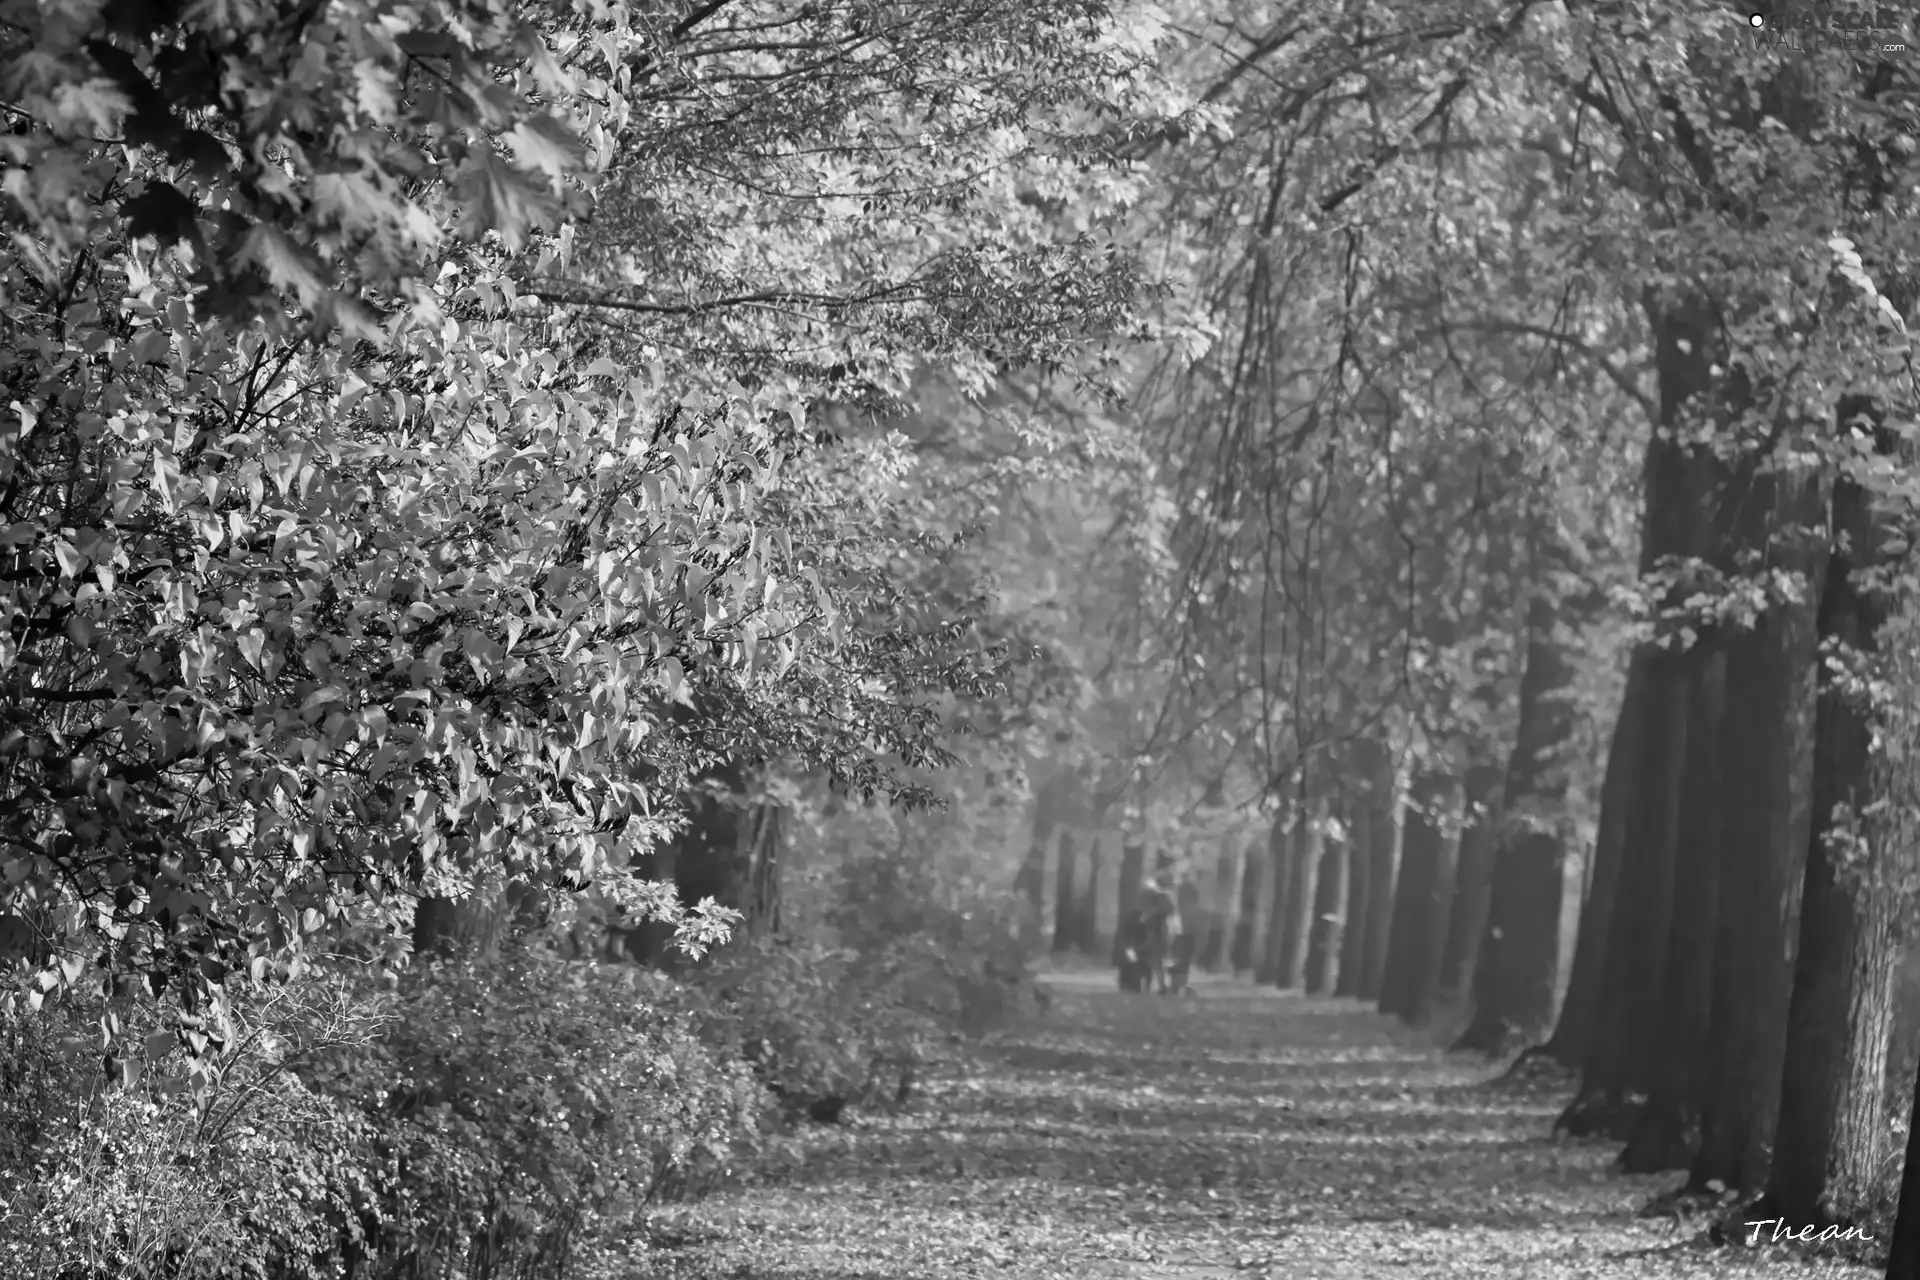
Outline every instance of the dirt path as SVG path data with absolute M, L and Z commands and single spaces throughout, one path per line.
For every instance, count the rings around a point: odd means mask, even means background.
M 894 1280 L 899 1277 L 1019 1277 L 1325 1280 L 1383 1277 L 1686 1277 L 1753 1271 L 1776 1277 L 1873 1275 L 1868 1269 L 1761 1250 L 1699 1248 L 1673 1221 L 1638 1221 L 1633 1211 L 1673 1178 L 1625 1178 L 1606 1170 L 1613 1148 L 1545 1140 L 1557 1104 L 1485 1088 L 1486 1068 L 1443 1058 L 1417 1036 L 1348 1002 L 1310 1000 L 1221 981 L 1202 982 L 1192 1000 L 1120 996 L 1108 974 L 1055 975 L 1051 1013 L 1001 1035 L 928 1081 L 927 1097 L 903 1116 L 857 1116 L 845 1127 L 810 1132 L 803 1163 L 756 1184 L 662 1214 L 645 1276 L 755 1280 Z

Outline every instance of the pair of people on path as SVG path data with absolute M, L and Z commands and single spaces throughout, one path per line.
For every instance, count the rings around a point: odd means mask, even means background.
M 1158 991 L 1163 994 L 1183 990 L 1190 965 L 1193 939 L 1182 930 L 1178 903 L 1168 876 L 1163 873 L 1144 886 L 1134 907 L 1122 924 L 1120 982 L 1125 991 Z

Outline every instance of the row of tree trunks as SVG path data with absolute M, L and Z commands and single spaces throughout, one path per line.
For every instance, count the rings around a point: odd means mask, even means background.
M 1016 882 L 1030 902 L 1038 899 L 1039 939 L 1054 955 L 1083 954 L 1117 962 L 1118 921 L 1131 909 L 1148 878 L 1178 867 L 1175 889 L 1182 929 L 1196 938 L 1195 967 L 1212 970 L 1245 965 L 1244 953 L 1253 906 L 1247 895 L 1263 893 L 1266 883 L 1262 842 L 1238 834 L 1223 836 L 1184 864 L 1146 838 L 1130 838 L 1119 832 L 1056 825 L 1048 842 L 1034 844 Z M 1262 899 L 1261 912 L 1271 915 L 1271 905 Z
M 1744 618 L 1736 608 L 1699 622 L 1677 643 L 1651 644 L 1636 654 L 1609 756 L 1592 892 L 1585 906 L 1566 1010 L 1547 1051 L 1583 1067 L 1582 1089 L 1562 1123 L 1627 1139 L 1621 1162 L 1630 1172 L 1686 1167 L 1691 1187 L 1766 1193 L 1743 1218 L 1776 1217 L 1800 1226 L 1858 1225 L 1869 1208 L 1885 1155 L 1884 1076 L 1889 1038 L 1898 905 L 1909 852 L 1877 819 L 1889 786 L 1871 746 L 1879 725 L 1846 664 L 1875 651 L 1887 604 L 1862 578 L 1880 565 L 1887 517 L 1847 475 L 1830 484 L 1772 436 L 1732 464 L 1661 435 L 1649 449 L 1644 572 L 1690 557 L 1733 583 L 1767 583 Z M 1680 402 L 1713 384 L 1726 421 L 1738 423 L 1748 389 L 1710 376 L 1712 324 L 1702 309 L 1655 314 L 1664 419 L 1678 422 Z M 1889 1275 L 1920 1275 L 1920 1186 L 1910 1174 Z M 1684 575 L 1672 581 L 1671 606 L 1712 586 Z

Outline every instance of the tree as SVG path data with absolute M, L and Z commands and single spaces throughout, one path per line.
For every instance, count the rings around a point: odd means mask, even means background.
M 1527 613 L 1527 642 L 1518 731 L 1504 785 L 1503 815 L 1494 844 L 1491 897 L 1475 973 L 1473 1016 L 1454 1047 L 1499 1055 L 1519 1043 L 1531 1044 L 1548 1033 L 1556 1011 L 1561 945 L 1559 925 L 1569 848 L 1566 809 L 1569 779 L 1567 755 L 1574 735 L 1575 710 L 1568 698 L 1574 675 L 1563 607 L 1556 597 L 1568 555 L 1541 512 L 1536 516 L 1534 589 Z
M 1648 1095 L 1621 1155 L 1621 1167 L 1631 1173 L 1686 1167 L 1697 1144 L 1708 1060 L 1715 943 L 1719 917 L 1720 779 L 1721 726 L 1726 694 L 1724 653 L 1713 629 L 1697 634 L 1689 658 L 1686 754 L 1682 778 L 1683 797 L 1667 946 L 1668 968 L 1654 1022 L 1660 1046 L 1650 1065 Z
M 1401 864 L 1395 897 L 1391 935 L 1379 1001 L 1380 1011 L 1417 1025 L 1431 1012 L 1432 984 L 1450 907 L 1451 870 L 1446 831 L 1448 797 L 1451 780 L 1432 766 L 1416 765 L 1405 811 Z
M 1305 989 L 1313 994 L 1331 996 L 1338 990 L 1344 956 L 1344 940 L 1350 918 L 1352 843 L 1345 830 L 1332 830 L 1322 837 L 1324 852 L 1309 955 L 1304 977 Z
M 1756 527 L 1743 531 L 1771 563 L 1801 583 L 1800 595 L 1774 604 L 1726 643 L 1726 685 L 1742 694 L 1727 701 L 1722 717 L 1723 818 L 1710 1043 L 1713 1047 L 1705 1089 L 1700 1148 L 1693 1164 L 1693 1181 L 1746 1188 L 1765 1186 L 1777 1118 L 1800 903 L 1812 820 L 1813 741 L 1817 642 L 1814 607 L 1824 574 L 1824 555 L 1808 547 L 1820 487 L 1815 477 L 1790 473 L 1750 479 L 1742 494 L 1745 520 L 1777 526 L 1783 534 L 1768 542 Z
M 842 8 L 787 15 L 756 4 L 654 14 L 474 2 L 406 8 L 368 2 L 301 16 L 143 5 L 34 10 L 0 37 L 0 79 L 13 113 L 4 276 L 8 410 L 0 450 L 7 558 L 1 911 L 29 925 L 7 981 L 13 989 L 76 982 L 102 957 L 115 984 L 180 985 L 218 1002 L 226 974 L 291 973 L 313 937 L 367 929 L 402 948 L 419 900 L 496 899 L 520 884 L 565 910 L 583 885 L 709 943 L 728 916 L 682 912 L 671 886 L 626 875 L 680 828 L 672 802 L 715 771 L 799 762 L 865 793 L 911 794 L 896 772 L 938 757 L 942 702 L 1005 673 L 963 619 L 868 589 L 883 563 L 949 564 L 900 513 L 900 450 L 888 441 L 824 441 L 808 428 L 871 392 L 899 397 L 928 363 L 961 380 L 1039 360 L 1066 371 L 1085 338 L 1122 317 L 1138 278 L 1129 255 L 1081 234 L 1105 218 L 1097 197 L 1063 236 L 1053 212 L 1007 198 L 1043 170 L 1053 197 L 1088 191 L 1053 164 L 1103 150 L 1110 119 L 1072 105 L 1153 99 L 1146 43 L 1025 6 L 901 6 L 877 32 Z M 770 913 L 768 825 L 707 845 L 750 854 L 744 905 Z M 874 192 L 857 217 L 789 216 L 834 205 L 839 178 Z M 896 127 L 933 141 L 874 168 L 871 140 Z M 721 212 L 782 229 L 733 257 Z M 965 104 L 923 92 L 936 68 L 989 88 Z M 848 334 L 839 365 L 798 360 L 820 326 Z M 847 489 L 866 490 L 864 544 L 843 534 Z M 675 720 L 671 707 L 717 696 L 724 720 Z M 819 272 L 801 287 L 790 266 L 807 253 Z M 884 58 L 815 57 L 864 43 Z
M 1903 915 L 1910 906 L 1911 853 L 1898 811 L 1909 795 L 1899 782 L 1902 720 L 1873 704 L 1873 681 L 1907 677 L 1875 668 L 1891 595 L 1883 570 L 1895 560 L 1888 548 L 1906 540 L 1869 486 L 1896 440 L 1869 417 L 1878 449 L 1864 460 L 1865 482 L 1843 472 L 1836 481 L 1832 502 L 1833 547 L 1817 616 L 1824 658 L 1814 733 L 1813 829 L 1807 859 L 1799 942 L 1783 1058 L 1779 1118 L 1764 1209 L 1793 1221 L 1827 1226 L 1860 1223 L 1876 1202 L 1884 1166 L 1886 1067 L 1893 1016 L 1893 982 Z M 1844 431 L 1871 406 L 1844 401 L 1835 416 Z
M 1398 898 L 1402 890 L 1401 876 L 1405 810 L 1397 788 L 1392 758 L 1384 744 L 1372 739 L 1362 739 L 1358 745 L 1361 761 L 1359 772 L 1369 813 L 1369 848 L 1367 852 L 1369 889 L 1368 912 L 1364 925 L 1361 977 L 1354 994 L 1363 1000 L 1376 1001 L 1382 999 Z
M 1275 984 L 1283 988 L 1307 988 L 1313 943 L 1325 894 L 1322 881 L 1327 850 L 1325 800 L 1317 795 L 1305 798 L 1297 813 L 1290 852 L 1293 864 L 1285 922 L 1280 966 L 1275 976 Z
M 1364 781 L 1349 776 L 1340 779 L 1340 815 L 1345 837 L 1344 854 L 1348 891 L 1343 908 L 1343 925 L 1334 995 L 1342 997 L 1358 996 L 1362 979 L 1372 895 L 1372 867 L 1373 843 L 1372 810 L 1368 802 Z
M 1608 965 L 1605 948 L 1612 922 L 1624 858 L 1627 790 L 1631 760 L 1636 749 L 1639 720 L 1644 713 L 1644 684 L 1637 686 L 1631 673 L 1615 719 L 1605 760 L 1598 830 L 1593 855 L 1594 873 L 1577 924 L 1577 939 L 1568 986 L 1552 1036 L 1541 1052 L 1564 1065 L 1577 1068 L 1587 1060 L 1599 1010 L 1600 990 Z M 1637 661 L 1630 670 L 1644 675 L 1645 665 Z
M 1436 988 L 1443 998 L 1471 994 L 1488 924 L 1493 885 L 1495 842 L 1499 822 L 1501 769 L 1489 764 L 1470 764 L 1463 780 L 1462 828 L 1459 843 L 1457 881 Z
M 1629 696 L 1641 697 L 1631 737 L 1617 730 L 1608 768 L 1624 767 L 1621 825 L 1624 851 L 1602 951 L 1605 957 L 1579 1091 L 1557 1122 L 1577 1134 L 1606 1131 L 1624 1139 L 1631 1117 L 1628 1096 L 1644 1092 L 1654 1048 L 1653 1030 L 1638 1011 L 1656 1005 L 1662 991 L 1672 906 L 1672 880 L 1686 739 L 1685 659 L 1661 636 L 1636 652 L 1628 679 Z M 1641 558 L 1642 576 L 1650 576 L 1670 558 L 1685 554 L 1686 473 L 1678 449 L 1657 434 L 1647 447 L 1647 492 Z M 1675 378 L 1662 379 L 1662 414 L 1672 420 L 1686 394 Z M 1628 745 L 1634 749 L 1623 758 L 1617 748 Z

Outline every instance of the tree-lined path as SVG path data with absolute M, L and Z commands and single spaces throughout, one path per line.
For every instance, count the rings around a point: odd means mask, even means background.
M 1437 1052 L 1426 1037 L 1349 1001 L 1318 1000 L 1221 979 L 1201 979 L 1192 1000 L 1128 997 L 1114 991 L 1110 973 L 1052 974 L 1053 1007 L 951 1062 L 926 1085 L 929 1097 L 899 1116 L 863 1116 L 808 1136 L 804 1162 L 788 1173 L 660 1217 L 653 1274 L 684 1280 L 708 1276 L 866 1280 L 897 1277 L 1222 1277 L 1266 1274 L 1281 1280 L 1358 1277 L 1664 1277 L 1717 1275 L 1752 1267 L 1772 1276 L 1871 1274 L 1837 1259 L 1696 1247 L 1697 1224 L 1636 1216 L 1672 1179 L 1624 1177 L 1608 1169 L 1614 1146 L 1547 1140 L 1562 1095 L 1488 1085 L 1485 1066 Z

